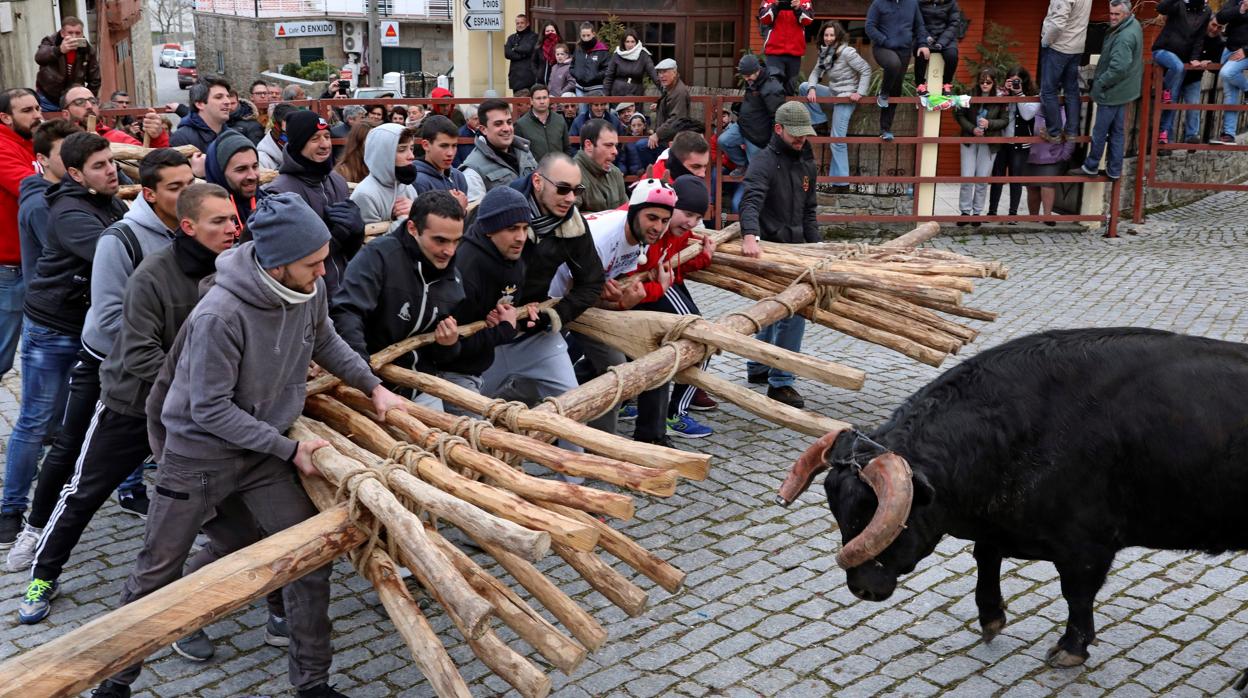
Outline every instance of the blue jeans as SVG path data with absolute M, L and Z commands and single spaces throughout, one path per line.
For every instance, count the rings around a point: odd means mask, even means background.
M 23 306 L 25 286 L 20 265 L 0 265 L 0 377 L 12 369 L 14 358 L 22 332 L 23 320 Z
M 1172 52 L 1165 50 L 1155 50 L 1152 54 L 1155 63 L 1164 68 L 1163 81 L 1163 89 L 1169 93 L 1172 101 L 1177 101 L 1186 71 L 1184 61 Z M 1164 110 L 1160 122 L 1160 133 L 1171 134 L 1177 111 L 1172 110 Z
M 1102 154 L 1106 154 L 1106 172 L 1110 178 L 1117 179 L 1121 174 L 1125 138 L 1124 123 L 1126 110 L 1129 105 L 1097 105 L 1096 117 L 1092 132 L 1092 138 L 1088 156 L 1083 166 L 1086 171 L 1098 171 Z
M 804 334 L 805 318 L 799 315 L 780 320 L 764 328 L 756 335 L 756 339 L 769 343 L 775 346 L 795 352 L 800 352 L 802 340 Z M 794 375 L 790 372 L 767 366 L 750 360 L 747 364 L 747 372 L 756 375 L 767 371 L 769 386 L 778 388 L 793 385 L 795 381 Z
M 23 330 L 22 351 L 22 397 L 18 419 L 12 431 L 8 445 L 1 510 L 5 513 L 24 512 L 27 506 L 29 489 L 36 475 L 44 438 L 60 403 L 65 400 L 67 377 L 81 347 L 80 337 L 63 334 L 26 319 Z
M 1185 112 L 1184 121 L 1184 139 L 1195 138 L 1199 136 L 1199 129 L 1201 112 L 1193 110 Z M 1181 104 L 1200 104 L 1202 83 L 1198 80 L 1182 86 L 1181 93 Z
M 834 105 L 833 116 L 830 132 L 831 137 L 843 137 L 847 135 L 851 118 L 856 108 L 856 104 L 850 103 Z M 848 146 L 844 143 L 830 143 L 833 158 L 829 170 L 829 176 L 838 177 L 845 177 L 850 175 L 848 160 Z M 843 187 L 848 187 L 848 183 L 837 183 L 832 186 Z
M 1248 82 L 1245 78 L 1244 71 L 1248 69 L 1248 57 L 1238 61 L 1228 62 L 1227 59 L 1232 52 L 1225 49 L 1222 56 L 1222 67 L 1218 74 L 1224 88 L 1224 104 L 1231 105 L 1237 105 L 1241 103 L 1244 92 L 1248 90 Z M 1237 134 L 1238 119 L 1243 112 L 1227 111 L 1223 113 L 1223 125 L 1222 132 L 1233 136 Z
M 1041 79 L 1040 97 L 1048 130 L 1051 136 L 1059 136 L 1062 130 L 1062 123 L 1057 95 L 1060 88 L 1065 98 L 1065 130 L 1070 136 L 1078 135 L 1080 110 L 1079 97 L 1079 69 L 1082 57 L 1080 54 L 1066 54 L 1043 46 L 1040 51 Z
M 811 115 L 812 125 L 824 123 L 827 121 L 827 115 L 825 109 L 834 106 L 830 104 L 818 104 L 805 101 L 804 103 Z M 820 84 L 811 85 L 809 82 L 802 82 L 798 89 L 798 96 L 805 100 L 810 89 L 814 89 L 818 98 L 835 97 L 827 86 Z
M 748 158 L 742 147 L 746 142 L 740 131 L 738 124 L 734 122 L 722 131 L 717 138 L 718 148 L 738 167 L 747 166 Z

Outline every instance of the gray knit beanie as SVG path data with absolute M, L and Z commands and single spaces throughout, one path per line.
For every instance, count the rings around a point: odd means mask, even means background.
M 532 215 L 527 198 L 518 191 L 507 185 L 490 190 L 479 203 L 474 224 L 484 235 L 491 235 L 518 223 L 530 223 Z
M 263 269 L 273 269 L 298 260 L 314 253 L 330 241 L 330 234 L 326 225 L 299 195 L 292 192 L 285 192 L 268 196 L 259 201 L 247 224 L 254 241 L 257 260 Z

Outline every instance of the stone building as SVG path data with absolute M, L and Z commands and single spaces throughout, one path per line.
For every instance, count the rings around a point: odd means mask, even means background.
M 367 9 L 364 0 L 197 0 L 195 14 L 197 58 L 200 74 L 217 73 L 240 85 L 250 82 L 259 72 L 277 69 L 288 63 L 306 64 L 321 59 L 336 67 L 346 64 L 350 53 L 365 54 L 368 41 Z M 381 71 L 444 73 L 452 67 L 452 41 L 450 0 L 384 0 L 379 7 L 381 18 L 399 22 L 399 46 L 382 46 Z

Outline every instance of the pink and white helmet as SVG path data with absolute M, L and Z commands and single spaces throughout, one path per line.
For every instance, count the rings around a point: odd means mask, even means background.
M 661 207 L 672 211 L 676 207 L 677 197 L 675 190 L 663 181 L 654 178 L 637 181 L 629 201 L 629 210 L 633 211 L 649 207 Z

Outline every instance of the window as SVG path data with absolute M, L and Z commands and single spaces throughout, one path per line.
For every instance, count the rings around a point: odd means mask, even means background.
M 673 22 L 642 22 L 638 28 L 644 45 L 651 55 L 656 64 L 664 59 L 671 58 L 677 61 L 677 49 L 676 45 L 677 25 Z
M 312 48 L 299 48 L 299 61 L 302 66 L 306 66 L 312 62 L 324 60 L 324 47 L 316 47 Z
M 736 23 L 732 21 L 694 22 L 695 41 L 693 47 L 693 84 L 711 88 L 731 88 L 735 86 L 734 76 L 736 65 Z
M 422 71 L 422 50 L 418 48 L 382 47 L 382 65 L 383 73 L 393 72 L 410 73 L 418 73 Z

